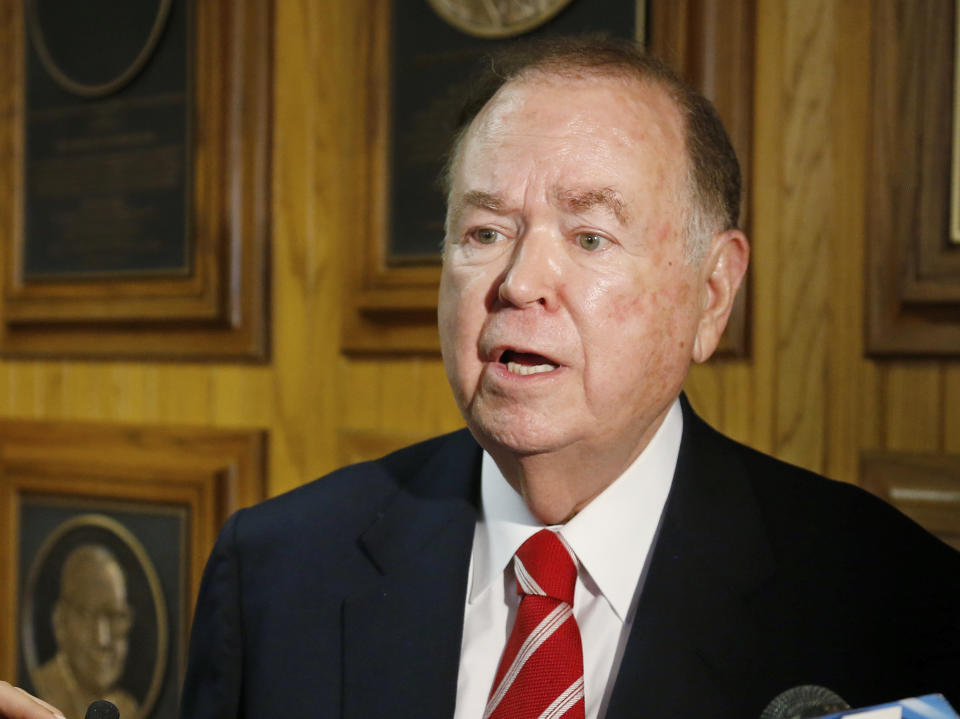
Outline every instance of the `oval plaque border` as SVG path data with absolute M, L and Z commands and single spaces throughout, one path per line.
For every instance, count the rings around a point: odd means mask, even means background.
M 153 25 L 143 45 L 134 60 L 116 77 L 103 83 L 97 84 L 82 83 L 70 77 L 57 63 L 50 52 L 37 15 L 37 4 L 40 0 L 28 0 L 27 4 L 26 23 L 32 42 L 43 67 L 54 81 L 61 87 L 70 93 L 89 99 L 105 97 L 117 91 L 126 85 L 140 72 L 155 50 L 170 14 L 173 0 L 160 0 Z
M 140 708 L 140 716 L 148 716 L 159 697 L 165 673 L 168 649 L 168 613 L 159 578 L 146 550 L 134 534 L 118 521 L 103 514 L 88 513 L 74 517 L 63 522 L 43 541 L 33 561 L 27 578 L 22 606 L 21 629 L 25 663 L 31 676 L 38 665 L 34 632 L 34 591 L 39 574 L 50 553 L 58 542 L 71 531 L 84 527 L 94 527 L 113 533 L 130 549 L 145 574 L 155 609 L 157 625 L 157 655 L 149 687 Z
M 507 26 L 485 25 L 467 22 L 449 9 L 449 5 L 454 4 L 447 0 L 428 0 L 428 4 L 441 19 L 466 34 L 483 38 L 505 38 L 517 36 L 529 31 L 547 22 L 573 2 L 573 0 L 561 0 L 553 7 L 522 22 Z

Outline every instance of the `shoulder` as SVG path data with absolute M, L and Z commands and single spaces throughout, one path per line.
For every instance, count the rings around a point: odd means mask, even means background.
M 55 656 L 45 663 L 36 667 L 33 672 L 31 678 L 40 697 L 55 704 L 50 697 L 59 692 L 59 688 L 65 684 L 65 679 L 62 675 L 57 657 Z
M 740 520 L 757 521 L 781 561 L 801 563 L 809 568 L 853 569 L 855 575 L 870 570 L 881 576 L 896 567 L 913 573 L 920 564 L 955 568 L 960 575 L 960 554 L 881 499 L 852 484 L 833 480 L 750 448 L 719 433 L 696 415 L 686 398 L 682 397 L 684 430 L 677 470 L 678 479 L 682 477 L 688 506 L 700 507 L 703 518 L 722 507 Z M 709 497 L 711 501 L 689 499 L 694 496 Z
M 104 698 L 114 704 L 118 708 L 119 716 L 125 719 L 135 719 L 140 716 L 140 709 L 139 704 L 132 694 L 121 688 L 117 687 L 107 693 Z
M 951 568 L 960 576 L 960 554 L 888 503 L 856 485 L 831 479 L 750 448 L 722 435 L 694 415 L 692 428 L 700 443 L 708 443 L 714 456 L 723 456 L 723 465 L 736 467 L 736 474 L 746 480 L 749 494 L 754 498 L 768 536 L 780 558 L 811 566 L 841 568 L 852 576 L 861 576 L 865 572 L 889 578 L 892 572 L 904 572 L 905 576 L 936 567 Z
M 82 707 L 81 701 L 70 692 L 69 687 L 75 685 L 73 678 L 66 676 L 64 669 L 65 657 L 59 652 L 54 657 L 44 664 L 36 668 L 31 675 L 36 695 L 51 704 L 62 709 L 69 714 L 69 708 L 77 708 L 78 703 Z
M 407 447 L 375 460 L 347 466 L 288 492 L 236 513 L 223 531 L 234 532 L 238 541 L 255 536 L 258 544 L 268 544 L 273 540 L 285 543 L 291 536 L 308 536 L 317 541 L 335 542 L 346 535 L 353 536 L 366 529 L 384 508 L 393 502 L 399 493 L 422 494 L 469 493 L 474 463 L 478 469 L 479 449 L 472 437 L 465 429 Z
M 747 448 L 741 448 L 741 455 L 753 488 L 762 505 L 773 515 L 792 525 L 792 530 L 819 534 L 829 541 L 829 537 L 857 539 L 870 545 L 875 552 L 884 546 L 898 553 L 917 545 L 935 548 L 942 543 L 913 520 L 877 496 L 854 484 L 831 479 Z M 960 555 L 949 550 L 958 560 Z

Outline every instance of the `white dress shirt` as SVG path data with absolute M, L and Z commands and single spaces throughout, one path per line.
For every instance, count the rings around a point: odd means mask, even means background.
M 675 470 L 683 423 L 679 401 L 675 401 L 653 439 L 626 471 L 567 523 L 555 527 L 577 557 L 579 568 L 574 597 L 574 613 L 583 642 L 586 719 L 603 718 L 633 620 L 633 616 L 651 550 Z M 511 630 L 519 603 L 511 560 L 524 541 L 544 527 L 531 514 L 520 497 L 508 483 L 491 457 L 484 451 L 481 478 L 482 511 L 475 530 L 468 583 L 454 719 L 481 719 L 502 652 Z

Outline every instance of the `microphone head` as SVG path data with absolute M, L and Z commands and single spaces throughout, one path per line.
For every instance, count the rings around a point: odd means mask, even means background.
M 767 706 L 761 715 L 761 719 L 809 719 L 843 711 L 850 708 L 848 704 L 833 691 L 824 687 L 815 685 L 801 685 L 787 690 L 776 696 Z
M 97 700 L 90 704 L 85 715 L 85 719 L 119 719 L 119 712 L 116 706 L 111 702 L 104 700 Z

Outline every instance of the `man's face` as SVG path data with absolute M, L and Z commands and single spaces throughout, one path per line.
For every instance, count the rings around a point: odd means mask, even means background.
M 89 572 L 85 581 L 76 583 L 60 600 L 55 621 L 58 645 L 65 653 L 74 675 L 83 687 L 93 692 L 105 692 L 117 682 L 122 673 L 128 649 L 128 637 L 131 621 L 130 609 L 126 600 L 125 582 L 120 567 L 113 561 L 88 563 Z
M 471 124 L 454 167 L 439 304 L 439 327 L 446 372 L 465 420 L 485 448 L 518 456 L 573 448 L 619 452 L 630 462 L 646 444 L 680 389 L 691 361 L 702 301 L 698 270 L 685 260 L 682 216 L 686 167 L 682 119 L 664 91 L 626 79 L 611 77 L 562 78 L 538 73 L 505 85 Z

